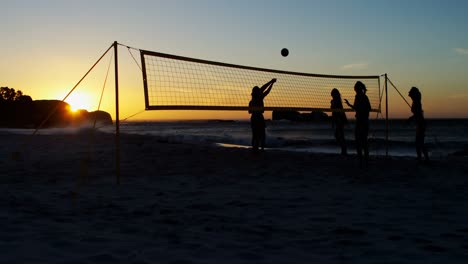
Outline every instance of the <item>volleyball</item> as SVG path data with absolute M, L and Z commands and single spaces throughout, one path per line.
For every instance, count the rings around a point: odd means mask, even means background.
M 288 56 L 289 52 L 288 49 L 284 48 L 281 50 L 281 55 L 284 57 Z

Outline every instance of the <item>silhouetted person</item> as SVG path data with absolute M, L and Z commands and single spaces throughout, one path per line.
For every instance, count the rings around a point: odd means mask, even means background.
M 332 100 L 331 99 L 332 119 L 332 125 L 335 129 L 335 137 L 337 142 L 341 148 L 341 155 L 347 155 L 347 148 L 344 133 L 344 127 L 347 122 L 347 118 L 345 113 L 343 110 L 341 95 L 338 89 L 333 88 L 331 92 Z
M 424 143 L 425 137 L 426 124 L 423 113 L 421 100 L 422 98 L 421 94 L 418 88 L 412 87 L 408 94 L 412 101 L 411 110 L 413 114 L 409 119 L 409 121 L 414 121 L 416 124 L 416 134 L 415 141 L 417 158 L 420 163 L 422 160 L 421 154 L 423 153 L 426 162 L 430 161 L 429 160 L 428 153 Z
M 355 97 L 354 104 L 350 104 L 346 98 L 345 100 L 346 104 L 355 110 L 356 114 L 355 137 L 356 144 L 356 148 L 359 159 L 361 166 L 363 163 L 363 157 L 362 153 L 364 150 L 364 161 L 367 165 L 369 156 L 368 143 L 369 119 L 369 114 L 371 107 L 369 100 L 366 94 L 365 94 L 367 90 L 365 85 L 361 81 L 357 81 L 354 87 L 356 93 Z
M 265 132 L 265 122 L 263 114 L 264 110 L 264 104 L 263 99 L 268 95 L 271 90 L 273 85 L 276 81 L 276 79 L 273 79 L 266 83 L 260 88 L 257 86 L 253 87 L 251 95 L 252 95 L 252 99 L 249 103 L 249 112 L 251 115 L 252 142 L 253 151 L 257 151 L 260 146 L 263 151 L 264 149 L 266 137 Z

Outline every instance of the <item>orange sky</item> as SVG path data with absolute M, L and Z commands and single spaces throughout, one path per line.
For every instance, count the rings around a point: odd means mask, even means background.
M 332 1 L 299 1 L 292 5 L 287 2 L 271 1 L 266 5 L 260 1 L 146 1 L 139 3 L 83 0 L 78 2 L 64 1 L 10 1 L 2 4 L 2 21 L 0 29 L 3 35 L 0 52 L 0 85 L 20 90 L 36 99 L 62 99 L 114 40 L 138 48 L 215 61 L 289 71 L 338 75 L 379 75 L 386 72 L 408 101 L 407 92 L 413 86 L 420 88 L 423 96 L 423 107 L 427 118 L 468 118 L 468 34 L 459 34 L 468 28 L 468 19 L 465 13 L 468 7 L 468 2 L 450 1 L 346 1 L 339 3 Z M 126 49 L 121 47 L 119 53 L 121 119 L 144 110 L 142 78 L 140 70 Z M 76 98 L 72 101 L 83 101 L 80 107 L 96 110 L 111 56 L 106 56 L 77 89 L 76 94 L 82 94 L 83 99 Z M 248 112 L 147 111 L 138 115 L 132 119 L 249 119 Z M 404 118 L 411 115 L 408 107 L 392 87 L 389 91 L 389 113 L 391 118 Z M 114 76 L 111 68 L 101 108 L 115 117 L 114 92 Z M 287 58 L 280 56 L 280 50 L 285 47 L 289 48 L 290 54 Z M 138 62 L 140 54 L 133 52 Z

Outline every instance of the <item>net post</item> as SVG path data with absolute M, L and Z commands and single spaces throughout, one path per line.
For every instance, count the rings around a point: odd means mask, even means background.
M 386 102 L 385 100 L 386 108 L 386 128 L 385 132 L 386 138 L 386 156 L 388 159 L 388 147 L 389 127 L 388 110 L 388 80 L 387 73 L 385 73 L 385 92 Z
M 116 147 L 116 181 L 120 186 L 120 132 L 119 125 L 120 127 L 119 116 L 119 102 L 118 81 L 118 45 L 117 41 L 114 41 L 114 55 L 115 77 L 115 99 L 116 119 L 115 123 L 116 127 L 115 141 Z
M 149 106 L 148 86 L 147 81 L 146 64 L 144 54 L 144 52 L 140 51 L 141 62 L 142 68 L 143 79 L 144 89 L 145 105 L 145 109 L 148 110 Z

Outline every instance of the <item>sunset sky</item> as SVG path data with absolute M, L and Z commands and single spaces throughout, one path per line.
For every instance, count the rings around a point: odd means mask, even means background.
M 0 85 L 20 90 L 34 99 L 62 99 L 102 54 L 114 41 L 137 48 L 222 62 L 291 71 L 340 75 L 378 75 L 386 73 L 407 99 L 407 93 L 411 86 L 419 87 L 423 95 L 423 107 L 428 118 L 449 117 L 468 118 L 468 2 L 463 0 L 363 1 L 343 1 L 209 0 L 126 1 L 114 0 L 73 1 L 63 0 L 51 1 L 1 0 Z M 141 72 L 125 47 L 119 47 L 121 112 L 119 116 L 123 119 L 144 109 L 144 102 Z M 91 110 L 97 108 L 107 69 L 111 57 L 107 56 L 71 96 L 70 103 Z M 178 111 L 147 111 L 136 116 L 136 119 L 250 118 L 246 112 L 189 113 Z M 394 89 L 389 89 L 389 117 L 408 117 L 412 113 Z M 114 116 L 114 74 L 110 71 L 101 108 Z M 290 55 L 285 58 L 280 55 L 280 50 L 285 47 L 289 49 Z M 133 50 L 135 56 L 139 61 L 139 54 Z

